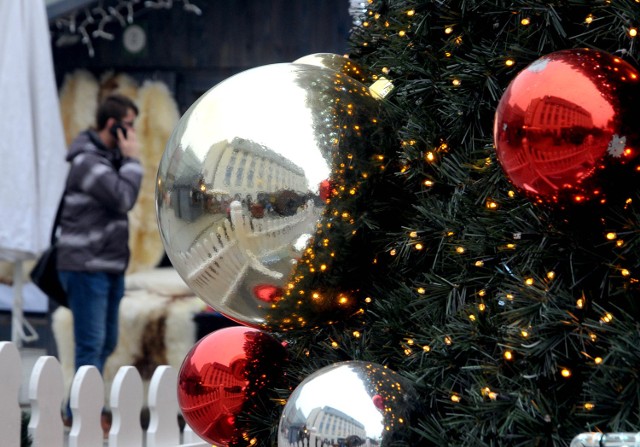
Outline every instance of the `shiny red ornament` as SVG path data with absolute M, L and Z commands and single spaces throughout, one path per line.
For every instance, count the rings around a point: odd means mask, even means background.
M 256 298 L 262 301 L 269 303 L 273 303 L 278 301 L 283 295 L 283 288 L 269 284 L 261 284 L 254 286 L 253 291 Z
M 181 366 L 178 377 L 178 403 L 186 423 L 202 438 L 211 444 L 226 446 L 236 435 L 236 416 L 241 410 L 248 397 L 248 389 L 258 390 L 263 383 L 253 383 L 251 378 L 263 359 L 259 357 L 261 353 L 284 349 L 280 343 L 268 334 L 257 329 L 241 326 L 236 326 L 220 329 L 207 335 L 197 342 L 187 355 Z
M 640 96 L 640 72 L 630 64 L 611 54 L 588 49 L 572 49 L 554 52 L 535 61 L 517 75 L 503 95 L 496 110 L 494 125 L 494 139 L 498 160 L 509 179 L 516 187 L 537 202 L 564 206 L 571 203 L 592 202 L 606 203 L 609 199 L 624 199 L 638 181 L 640 141 L 638 107 Z
M 333 185 L 331 181 L 327 179 L 320 181 L 319 190 L 319 196 L 322 201 L 325 201 L 330 198 L 332 193 L 333 187 Z
M 376 408 L 377 408 L 380 410 L 384 410 L 384 398 L 379 394 L 377 394 L 372 397 L 372 401 Z

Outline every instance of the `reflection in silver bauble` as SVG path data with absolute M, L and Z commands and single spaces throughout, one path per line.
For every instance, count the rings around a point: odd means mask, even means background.
M 303 64 L 282 63 L 254 68 L 231 77 L 212 88 L 194 103 L 180 120 L 169 141 L 159 166 L 156 194 L 158 223 L 166 252 L 176 270 L 195 293 L 214 309 L 232 319 L 251 326 L 261 326 L 278 289 L 286 284 L 314 232 L 325 205 L 320 197 L 320 184 L 331 179 L 337 155 L 343 151 L 344 133 L 355 127 L 360 133 L 377 111 L 378 105 L 365 86 L 353 79 L 329 69 Z
M 399 440 L 402 435 L 408 432 L 408 422 L 412 413 L 417 410 L 417 401 L 415 392 L 409 383 L 397 373 L 383 366 L 363 361 L 347 361 L 330 365 L 315 372 L 298 385 L 288 400 L 280 420 L 278 432 L 278 447 L 291 447 L 301 445 L 336 445 L 359 446 L 374 445 L 383 447 Z

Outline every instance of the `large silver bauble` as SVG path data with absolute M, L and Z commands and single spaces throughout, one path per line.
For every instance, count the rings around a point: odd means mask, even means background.
M 383 366 L 363 361 L 347 361 L 330 365 L 315 372 L 298 385 L 288 400 L 279 423 L 278 447 L 291 447 L 300 445 L 319 446 L 347 445 L 352 446 L 362 446 L 373 445 L 383 447 L 392 443 L 408 432 L 408 423 L 411 415 L 417 408 L 416 394 L 410 384 L 397 373 Z
M 158 224 L 165 249 L 172 264 L 194 293 L 219 312 L 234 320 L 250 326 L 262 326 L 271 303 L 269 291 L 283 287 L 295 269 L 296 262 L 310 240 L 321 217 L 324 204 L 320 186 L 332 178 L 336 153 L 343 151 L 345 129 L 365 127 L 377 113 L 378 104 L 363 84 L 331 69 L 304 64 L 283 63 L 258 67 L 237 74 L 215 86 L 198 99 L 181 118 L 168 143 L 159 166 L 156 195 Z

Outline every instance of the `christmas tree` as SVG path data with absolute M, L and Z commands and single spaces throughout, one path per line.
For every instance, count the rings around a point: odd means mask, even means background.
M 286 330 L 292 360 L 287 372 L 294 384 L 319 368 L 337 361 L 356 359 L 384 364 L 412 381 L 424 406 L 410 426 L 405 445 L 527 445 L 566 445 L 580 432 L 640 431 L 640 307 L 638 303 L 638 190 L 634 184 L 623 184 L 624 201 L 581 203 L 575 200 L 541 202 L 513 185 L 497 160 L 493 134 L 496 109 L 505 91 L 520 71 L 541 57 L 565 49 L 588 48 L 616 56 L 634 65 L 638 54 L 635 28 L 640 22 L 640 6 L 637 1 L 504 2 L 500 1 L 395 1 L 369 0 L 352 35 L 350 58 L 393 82 L 394 89 L 383 101 L 391 130 L 385 139 L 368 145 L 369 157 L 361 157 L 373 185 L 352 201 L 336 197 L 333 206 L 349 213 L 356 229 L 331 273 L 304 273 L 314 278 L 313 284 L 333 295 L 352 294 L 364 311 L 333 316 L 332 324 Z M 283 304 L 273 312 L 284 319 L 304 312 L 305 304 L 294 310 Z M 626 181 L 605 169 L 598 179 L 604 184 Z M 625 107 L 620 113 L 637 116 L 632 107 Z
M 229 445 L 274 445 L 282 406 L 299 383 L 316 371 L 341 361 L 365 361 L 388 367 L 410 382 L 419 399 L 411 418 L 387 445 L 433 446 L 564 446 L 581 432 L 640 432 L 640 255 L 638 173 L 638 89 L 635 83 L 640 3 L 636 0 L 537 2 L 532 1 L 368 0 L 352 33 L 349 58 L 377 79 L 386 78 L 394 87 L 380 102 L 383 111 L 374 129 L 350 137 L 349 152 L 337 155 L 325 213 L 311 247 L 299 263 L 293 280 L 270 314 L 271 333 L 286 342 L 290 362 L 283 366 L 287 384 L 271 390 L 277 397 L 257 402 L 252 393 L 236 423 L 242 434 Z M 505 108 L 502 112 L 521 118 L 496 124 L 498 107 L 508 88 L 523 70 L 540 71 L 558 59 L 544 57 L 578 49 L 579 61 L 573 68 L 597 87 L 615 119 L 595 125 L 596 111 L 577 81 L 564 90 L 577 92 L 575 101 L 557 97 L 559 78 L 548 78 L 549 93 L 538 98 L 582 116 L 594 115 L 585 122 L 540 130 L 526 128 L 528 111 Z M 544 142 L 545 152 L 522 173 L 509 168 L 497 155 L 496 140 L 528 147 Z M 575 153 L 598 145 L 616 160 L 576 158 Z M 618 69 L 602 61 L 628 64 L 615 80 L 631 88 L 614 87 L 607 76 Z M 540 184 L 553 183 L 558 164 L 573 177 L 545 190 Z M 616 127 L 625 134 L 604 135 L 599 129 Z M 512 91 L 506 101 L 524 92 Z

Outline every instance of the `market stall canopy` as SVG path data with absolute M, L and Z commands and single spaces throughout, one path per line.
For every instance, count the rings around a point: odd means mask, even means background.
M 43 0 L 0 1 L 0 105 L 0 156 L 0 260 L 15 262 L 14 281 L 15 296 L 13 313 L 14 323 L 21 324 L 22 261 L 34 258 L 49 245 L 51 228 L 64 184 L 68 167 L 64 159 L 66 152 L 55 79 L 45 5 Z

